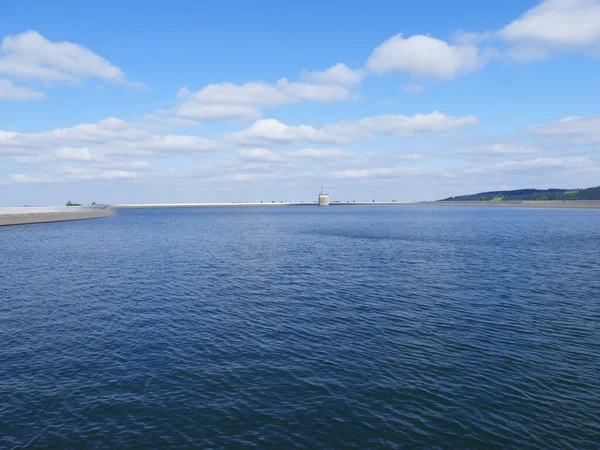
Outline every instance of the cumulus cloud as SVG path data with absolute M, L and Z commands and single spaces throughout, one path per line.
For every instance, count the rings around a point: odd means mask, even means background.
M 472 145 L 460 149 L 456 152 L 448 152 L 445 154 L 459 153 L 459 154 L 479 156 L 496 156 L 507 155 L 530 154 L 537 153 L 540 151 L 535 147 L 517 143 L 494 143 L 490 144 Z
M 343 158 L 347 158 L 355 155 L 351 152 L 345 151 L 341 149 L 337 148 L 305 148 L 305 149 L 289 152 L 286 154 L 293 157 L 311 158 L 314 159 L 326 159 Z
M 177 109 L 177 113 L 181 116 L 201 120 L 218 121 L 241 120 L 253 120 L 261 117 L 261 110 L 258 106 L 227 104 L 208 104 L 195 101 L 191 101 L 181 105 Z
M 128 82 L 122 70 L 105 59 L 80 45 L 68 42 L 51 42 L 36 31 L 28 31 L 15 35 L 5 37 L 0 46 L 0 72 L 13 78 L 40 80 L 46 82 L 58 82 L 81 83 L 85 78 L 93 77 L 114 83 L 123 84 Z
M 159 130 L 169 130 L 177 128 L 198 128 L 202 124 L 197 120 L 184 118 L 171 115 L 169 111 L 160 110 L 152 114 L 148 114 L 143 116 L 136 121 L 148 128 Z
M 178 97 L 185 100 L 175 111 L 180 116 L 202 120 L 254 120 L 260 117 L 262 108 L 294 103 L 302 101 L 321 102 L 330 102 L 346 100 L 349 96 L 349 91 L 346 86 L 331 84 L 316 84 L 297 82 L 291 82 L 283 77 L 274 84 L 269 84 L 262 82 L 250 82 L 238 85 L 227 82 L 209 85 L 200 90 L 193 93 L 179 91 Z
M 113 180 L 124 179 L 128 180 L 137 178 L 141 175 L 137 172 L 122 170 L 93 170 L 74 167 L 68 167 L 57 173 L 36 175 L 22 174 L 14 174 L 10 176 L 10 182 L 28 184 L 39 183 L 55 183 L 85 180 Z
M 471 43 L 450 44 L 442 40 L 422 35 L 416 35 L 406 38 L 399 34 L 384 42 L 374 50 L 368 59 L 364 68 L 353 70 L 343 63 L 336 64 L 322 71 L 303 71 L 300 75 L 301 81 L 296 82 L 283 78 L 272 84 L 260 81 L 237 84 L 226 82 L 210 84 L 195 92 L 191 92 L 188 88 L 181 88 L 176 97 L 182 103 L 175 109 L 175 113 L 182 117 L 204 120 L 226 121 L 231 120 L 255 120 L 262 117 L 262 109 L 305 101 L 325 103 L 343 101 L 351 98 L 351 89 L 360 84 L 367 74 L 383 74 L 391 72 L 402 72 L 414 77 L 421 77 L 445 80 L 450 80 L 459 75 L 479 69 L 489 58 L 489 54 Z M 422 85 L 411 84 L 404 88 L 404 92 L 416 94 L 422 91 Z
M 378 160 L 395 160 L 418 161 L 424 159 L 424 155 L 420 153 L 416 152 L 412 153 L 403 153 L 395 151 L 386 151 L 382 152 L 368 152 L 367 155 L 371 161 Z
M 305 80 L 311 82 L 329 85 L 352 86 L 360 83 L 364 77 L 364 70 L 353 70 L 343 63 L 339 63 L 323 71 L 304 71 L 301 76 Z
M 90 161 L 96 159 L 97 157 L 93 155 L 87 147 L 80 148 L 68 147 L 62 147 L 55 150 L 54 155 L 59 159 L 69 160 L 76 161 Z
M 467 168 L 463 171 L 466 173 L 486 173 L 500 171 L 511 171 L 554 168 L 577 167 L 583 167 L 590 164 L 592 162 L 590 158 L 586 156 L 581 156 L 579 157 L 543 157 L 529 160 L 511 161 L 490 165 L 483 165 Z
M 298 82 L 290 82 L 284 78 L 277 81 L 277 89 L 287 97 L 290 103 L 301 100 L 316 102 L 333 102 L 345 100 L 349 98 L 349 90 L 344 86 L 332 84 L 314 84 Z
M 365 167 L 331 171 L 329 175 L 335 179 L 400 179 L 406 177 L 424 177 L 433 176 L 459 180 L 461 179 L 476 180 L 479 175 L 489 177 L 493 175 L 495 180 L 499 175 L 503 179 L 511 179 L 517 176 L 521 177 L 525 176 L 530 177 L 538 174 L 540 179 L 548 178 L 548 173 L 553 173 L 553 177 L 558 173 L 582 173 L 588 171 L 592 168 L 595 173 L 600 167 L 589 157 L 582 156 L 580 157 L 543 157 L 526 160 L 507 161 L 502 163 L 486 165 L 455 167 L 450 168 L 434 167 L 410 167 L 398 166 L 380 167 Z M 470 192 L 475 191 L 471 188 Z
M 580 50 L 597 52 L 600 48 L 600 2 L 596 0 L 545 0 L 502 29 L 499 34 L 504 39 L 512 45 L 511 54 L 516 60 L 530 60 L 548 57 L 555 51 L 563 51 Z
M 284 104 L 287 100 L 284 94 L 275 87 L 262 82 L 251 82 L 240 85 L 225 82 L 209 85 L 200 90 L 193 93 L 185 92 L 186 101 L 175 110 L 181 116 L 202 120 L 228 120 L 241 119 L 252 120 L 260 117 L 262 107 Z
M 148 161 L 144 160 L 125 160 L 122 159 L 118 160 L 101 160 L 93 164 L 96 167 L 110 169 L 130 170 L 135 171 L 143 171 L 151 168 L 152 164 Z
M 241 85 L 237 85 L 226 82 L 209 85 L 191 95 L 194 101 L 207 104 L 236 104 L 266 106 L 271 106 L 285 103 L 286 99 L 284 94 L 274 86 L 261 82 L 251 82 Z
M 178 154 L 190 154 L 214 151 L 223 147 L 220 143 L 197 136 L 170 134 L 154 134 L 137 124 L 114 118 L 108 118 L 99 122 L 90 124 L 81 124 L 68 128 L 59 128 L 39 133 L 24 133 L 0 131 L 0 157 L 8 158 L 19 162 L 42 162 L 56 160 L 67 160 L 85 163 L 107 162 L 115 159 L 138 156 L 165 157 Z
M 413 136 L 426 133 L 444 131 L 466 126 L 472 126 L 478 124 L 478 119 L 473 116 L 456 117 L 448 116 L 437 111 L 429 114 L 418 114 L 413 116 L 397 115 L 382 115 L 366 118 L 359 121 L 359 125 L 365 130 L 374 133 L 378 133 L 389 134 L 402 137 Z
M 330 176 L 337 179 L 379 178 L 383 179 L 390 178 L 394 178 L 406 176 L 414 176 L 431 175 L 451 177 L 453 173 L 434 168 L 397 167 L 375 167 L 377 168 L 355 169 L 350 169 L 330 172 Z
M 597 145 L 600 143 L 600 115 L 593 115 L 591 116 L 580 116 L 568 117 L 555 121 L 527 128 L 525 131 L 530 135 L 541 141 L 541 145 L 548 148 L 559 148 L 572 150 L 576 148 L 585 149 L 588 151 L 598 149 Z
M 476 70 L 484 64 L 485 60 L 476 46 L 472 45 L 452 45 L 442 40 L 422 35 L 416 35 L 406 38 L 399 34 L 387 40 L 375 49 L 367 61 L 366 65 L 367 69 L 376 74 L 383 74 L 391 72 L 401 72 L 414 77 L 422 77 L 445 80 L 453 79 L 458 75 Z
M 263 144 L 267 145 L 288 144 L 298 141 L 329 142 L 336 142 L 339 137 L 334 135 L 329 135 L 309 125 L 290 126 L 273 119 L 262 119 L 257 121 L 248 128 L 238 132 L 231 133 L 225 136 L 226 140 L 233 143 L 243 145 L 259 145 Z
M 427 36 L 417 35 L 405 39 L 399 34 L 389 39 L 376 48 L 366 62 L 366 67 L 358 70 L 353 70 L 343 63 L 336 64 L 322 71 L 303 71 L 300 75 L 301 81 L 297 82 L 282 78 L 272 84 L 260 81 L 237 84 L 226 82 L 210 84 L 195 92 L 185 87 L 179 90 L 177 97 L 181 104 L 174 109 L 176 114 L 183 117 L 206 121 L 255 120 L 260 118 L 264 108 L 296 103 L 303 101 L 325 103 L 344 101 L 351 98 L 351 88 L 360 84 L 368 73 L 382 74 L 390 72 L 403 72 L 412 76 L 449 80 L 461 74 L 476 70 L 485 63 L 486 58 L 474 44 L 452 45 L 444 41 Z M 404 88 L 406 93 L 420 93 L 423 86 L 412 84 Z
M 518 62 L 527 62 L 551 57 L 558 54 L 575 51 L 582 51 L 594 56 L 600 55 L 600 0 L 544 0 L 518 18 L 499 30 L 478 33 L 461 31 L 455 34 L 454 41 L 460 45 L 480 46 L 485 42 L 494 41 L 498 44 L 508 45 L 503 52 L 494 51 L 494 55 L 503 53 L 510 58 Z
M 479 120 L 473 116 L 455 117 L 447 116 L 436 111 L 430 114 L 418 114 L 413 116 L 395 115 L 383 115 L 365 118 L 359 121 L 348 121 L 325 125 L 318 129 L 309 125 L 290 126 L 273 119 L 264 119 L 257 121 L 247 129 L 226 135 L 224 140 L 241 145 L 263 145 L 290 144 L 294 142 L 310 142 L 330 144 L 343 143 L 358 140 L 364 140 L 372 138 L 375 133 L 388 134 L 403 137 L 410 137 L 435 132 L 445 131 L 460 127 L 476 125 Z
M 45 97 L 44 93 L 27 87 L 19 86 L 14 85 L 12 81 L 7 79 L 0 79 L 0 100 L 27 100 L 40 99 Z
M 184 99 L 188 98 L 190 95 L 191 94 L 189 89 L 186 87 L 182 87 L 184 88 L 179 89 L 177 93 L 177 98 L 181 100 Z
M 238 152 L 238 156 L 242 159 L 246 160 L 265 161 L 275 162 L 276 161 L 280 161 L 284 158 L 282 156 L 267 149 L 263 148 L 251 148 L 247 149 L 243 149 Z
M 169 152 L 182 153 L 207 152 L 219 149 L 222 146 L 217 142 L 196 136 L 167 134 L 168 135 L 150 135 L 138 142 L 134 142 L 128 147 L 138 148 L 156 154 L 164 154 Z
M 534 126 L 527 129 L 528 132 L 534 134 L 542 136 L 574 136 L 572 137 L 600 136 L 600 115 L 594 115 L 592 116 L 577 116 L 567 117 L 550 123 Z
M 132 179 L 141 176 L 138 172 L 123 170 L 109 170 L 105 171 L 99 170 L 93 170 L 77 167 L 67 167 L 65 170 L 66 179 L 75 180 L 103 179 L 107 180 L 120 179 Z

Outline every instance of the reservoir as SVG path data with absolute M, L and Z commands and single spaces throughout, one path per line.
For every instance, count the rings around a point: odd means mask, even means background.
M 600 433 L 600 209 L 356 206 L 349 208 L 216 208 L 124 209 L 102 219 L 0 228 L 0 448 L 94 447 L 99 448 L 351 448 L 594 448 Z

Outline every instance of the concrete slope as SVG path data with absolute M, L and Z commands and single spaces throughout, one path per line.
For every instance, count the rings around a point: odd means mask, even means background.
M 104 217 L 113 215 L 115 211 L 110 207 L 30 207 L 8 208 L 0 208 L 0 226 L 55 222 L 78 220 Z

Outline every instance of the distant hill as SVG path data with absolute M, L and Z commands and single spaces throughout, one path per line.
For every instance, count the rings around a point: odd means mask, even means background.
M 441 200 L 444 201 L 523 201 L 574 200 L 600 200 L 600 186 L 584 189 L 548 189 L 544 190 L 532 189 L 526 189 L 503 191 L 493 191 L 461 196 L 451 197 Z

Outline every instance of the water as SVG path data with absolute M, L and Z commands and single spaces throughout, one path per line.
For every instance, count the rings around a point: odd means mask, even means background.
M 183 448 L 599 448 L 600 420 L 600 211 L 543 209 L 359 206 L 320 208 L 315 207 L 125 210 L 108 219 L 0 228 L 0 448 L 139 448 L 160 447 Z

